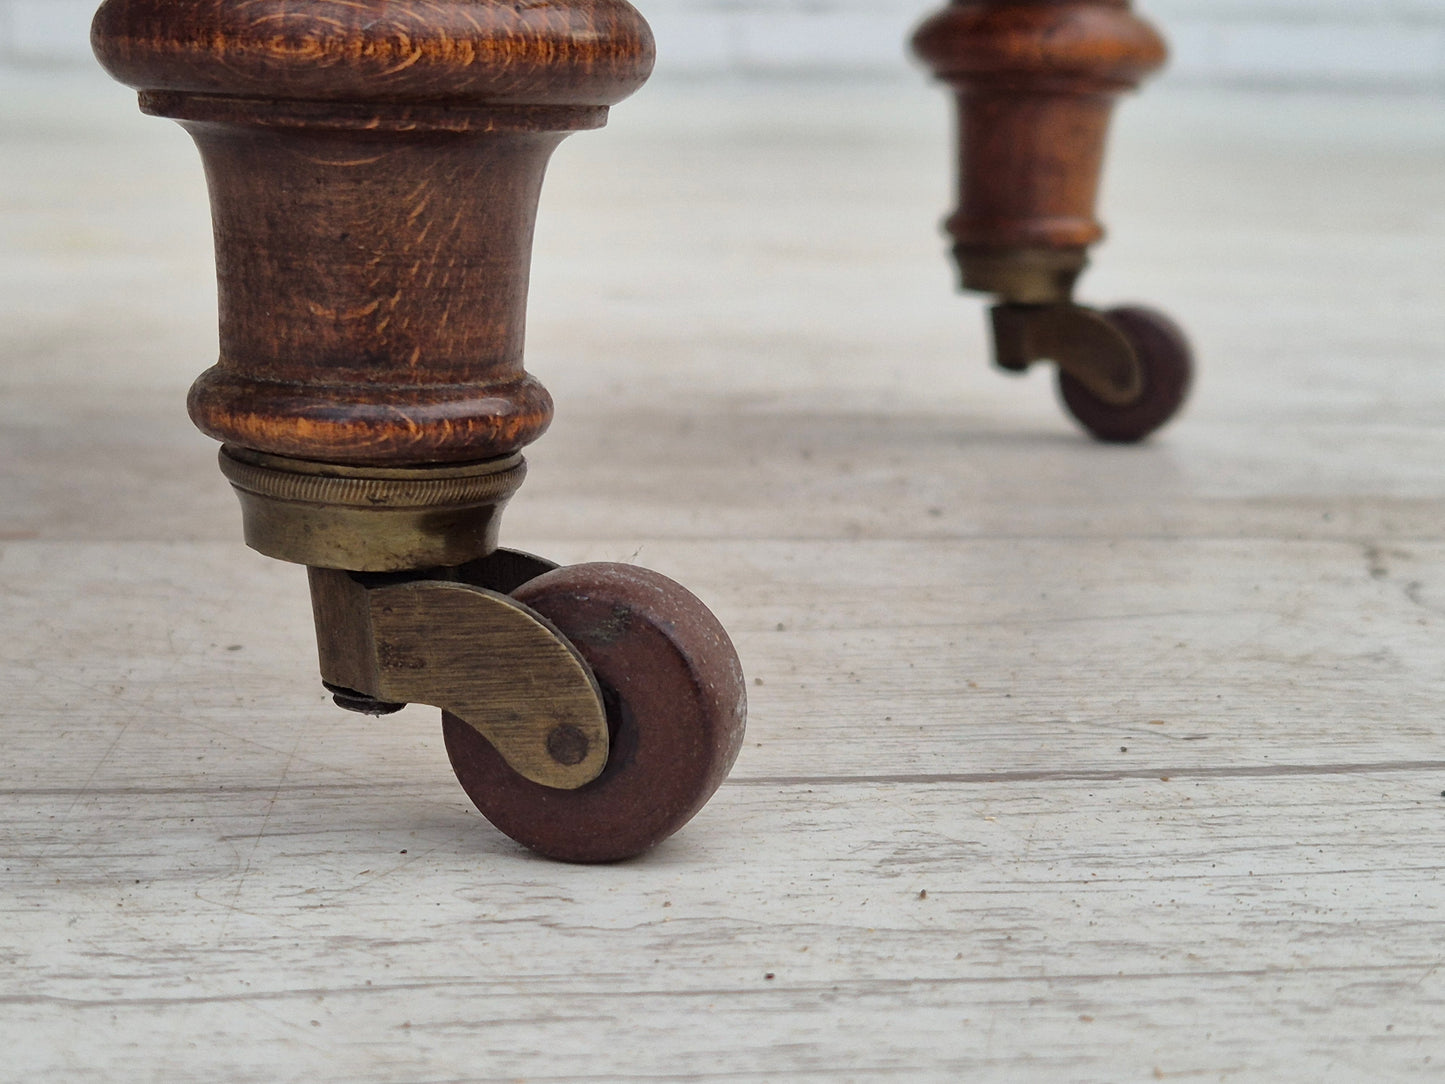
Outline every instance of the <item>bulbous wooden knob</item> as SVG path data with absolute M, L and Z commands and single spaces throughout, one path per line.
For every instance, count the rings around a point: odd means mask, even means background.
M 1168 48 L 1153 28 L 1130 11 L 1128 0 L 955 0 L 950 7 L 926 20 L 915 33 L 914 48 L 940 78 L 953 83 L 1028 85 L 1035 88 L 1120 91 L 1134 86 L 1164 63 Z
M 138 89 L 274 99 L 595 105 L 613 105 L 640 87 L 651 71 L 654 48 L 648 25 L 625 0 L 529 0 L 525 4 L 486 0 L 107 0 L 94 21 L 93 39 L 97 56 L 115 78 Z

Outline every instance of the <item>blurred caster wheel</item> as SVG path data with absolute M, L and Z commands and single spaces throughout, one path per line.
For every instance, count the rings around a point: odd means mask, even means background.
M 1192 350 L 1183 331 L 1170 317 L 1147 307 L 1128 306 L 1111 309 L 1104 314 L 1131 343 L 1142 368 L 1142 393 L 1136 400 L 1120 406 L 1101 401 L 1074 378 L 1061 370 L 1058 375 L 1058 391 L 1066 408 L 1086 431 L 1102 442 L 1131 443 L 1141 441 L 1170 421 L 1178 412 L 1188 396 L 1193 374 Z
M 527 581 L 512 596 L 551 622 L 588 662 L 604 694 L 611 740 L 610 756 L 601 777 L 577 790 L 558 790 L 528 781 L 513 771 L 475 729 L 448 713 L 443 714 L 444 737 L 453 768 L 466 793 L 486 818 L 507 835 L 547 858 L 580 863 L 614 862 L 639 855 L 677 831 L 703 807 L 726 777 L 742 744 L 746 713 L 745 682 L 733 645 L 716 617 L 686 589 L 656 572 L 621 564 L 586 564 L 561 568 Z

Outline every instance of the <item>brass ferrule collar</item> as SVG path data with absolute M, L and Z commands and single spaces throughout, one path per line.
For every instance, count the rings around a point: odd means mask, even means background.
M 996 295 L 1001 302 L 1033 305 L 1066 303 L 1071 300 L 1075 283 L 1087 265 L 1087 250 L 1082 248 L 1004 247 L 997 248 L 959 245 L 954 250 L 963 289 Z
M 363 572 L 403 571 L 460 565 L 495 551 L 501 510 L 525 478 L 525 460 L 518 454 L 470 464 L 399 468 L 365 467 L 321 463 L 265 454 L 227 445 L 220 450 L 219 465 L 241 500 L 246 544 L 268 556 L 314 567 Z

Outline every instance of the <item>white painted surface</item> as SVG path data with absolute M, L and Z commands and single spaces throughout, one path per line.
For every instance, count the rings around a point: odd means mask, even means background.
M 99 4 L 86 0 L 0 0 L 0 44 L 7 59 L 33 62 L 81 61 L 89 58 L 88 36 L 90 19 Z
M 1088 445 L 1057 412 L 1044 372 L 1016 382 L 987 370 L 980 303 L 954 297 L 935 224 L 947 207 L 948 145 L 943 97 L 917 81 L 660 81 L 618 110 L 609 131 L 571 138 L 549 177 L 539 233 L 528 356 L 561 408 L 505 525 L 508 542 L 568 560 L 634 558 L 684 580 L 724 617 L 753 680 L 750 738 L 733 779 L 691 827 L 647 860 L 606 870 L 534 862 L 479 821 L 450 777 L 432 712 L 376 722 L 331 709 L 316 684 L 303 575 L 242 548 L 233 500 L 183 413 L 185 384 L 215 354 L 206 211 L 195 154 L 175 127 L 134 114 L 131 97 L 96 76 L 0 73 L 0 419 L 0 1081 L 40 1081 L 1292 1081 L 1435 1080 L 1445 1059 L 1444 889 L 1445 329 L 1437 282 L 1445 237 L 1445 107 L 1431 99 L 1158 91 L 1124 108 L 1106 196 L 1113 237 L 1085 282 L 1089 298 L 1142 297 L 1170 307 L 1192 330 L 1204 368 L 1193 410 L 1154 445 L 1129 451 Z
M 1445 0 L 1151 0 L 1136 6 L 1160 24 L 1171 40 L 1175 57 L 1168 77 L 1176 81 L 1311 86 L 1414 88 L 1445 92 Z M 907 69 L 906 41 L 912 29 L 940 0 L 653 0 L 640 6 L 656 29 L 662 71 L 702 73 L 754 73 L 809 71 L 895 72 Z M 0 0 L 0 63 L 89 63 L 88 22 L 97 0 Z

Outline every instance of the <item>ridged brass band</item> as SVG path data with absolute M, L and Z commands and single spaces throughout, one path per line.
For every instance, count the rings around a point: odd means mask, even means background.
M 221 449 L 219 466 L 240 497 L 247 544 L 268 556 L 310 566 L 355 571 L 401 571 L 457 565 L 486 556 L 496 548 L 500 511 L 525 478 L 525 462 L 520 454 L 474 464 L 411 468 L 354 467 L 297 460 L 226 446 Z
M 954 254 L 960 270 L 962 289 L 993 294 L 1001 301 L 1016 304 L 1061 304 L 1071 300 L 1074 284 L 1088 263 L 1087 250 L 1080 248 L 1057 249 L 1043 248 L 986 248 L 960 245 L 955 247 Z
M 484 503 L 509 498 L 519 487 L 524 466 L 521 454 L 473 464 L 410 468 L 375 468 L 316 463 L 225 446 L 221 452 L 222 471 L 233 484 L 254 493 L 276 499 L 366 507 L 427 508 Z

